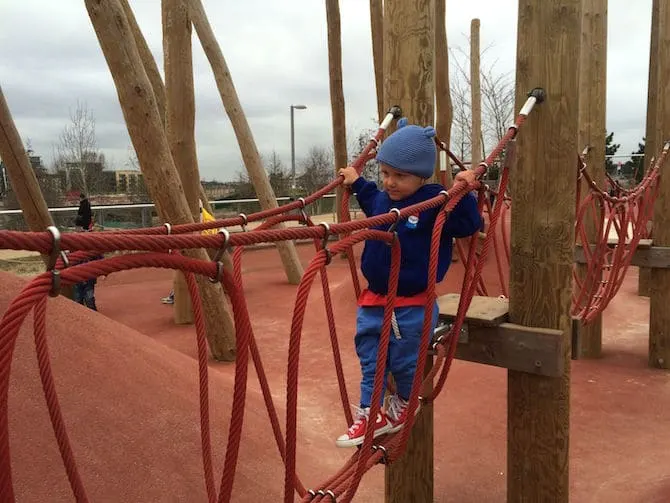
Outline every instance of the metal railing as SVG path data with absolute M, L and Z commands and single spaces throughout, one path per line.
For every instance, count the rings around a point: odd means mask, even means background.
M 96 227 L 115 229 L 147 227 L 161 225 L 153 203 L 141 203 L 139 204 L 100 205 L 92 205 L 93 216 Z M 215 218 L 219 219 L 237 215 L 241 213 L 250 214 L 261 210 L 259 200 L 254 198 L 246 199 L 218 200 L 208 201 L 213 210 Z M 19 209 L 0 210 L 0 229 L 11 230 L 29 230 L 23 218 L 23 212 Z M 75 228 L 74 220 L 78 210 L 76 205 L 66 207 L 56 207 L 48 209 L 55 223 L 59 228 L 66 229 Z M 336 211 L 335 204 L 335 194 L 327 194 L 306 208 L 308 214 L 315 215 L 332 213 Z M 292 202 L 293 198 L 287 196 L 275 198 L 280 206 Z M 356 205 L 356 201 L 352 199 L 352 205 Z

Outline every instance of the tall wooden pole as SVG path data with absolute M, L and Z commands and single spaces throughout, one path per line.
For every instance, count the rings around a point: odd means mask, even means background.
M 431 2 L 420 0 L 384 0 L 384 70 L 385 80 L 384 95 L 387 103 L 400 106 L 409 123 L 425 126 L 434 124 L 434 73 L 433 69 L 434 53 L 434 9 Z M 425 404 L 417 416 L 404 456 L 385 468 L 385 491 L 387 503 L 405 503 L 409 501 L 420 503 L 433 501 L 433 405 Z M 430 358 L 426 364 L 426 372 L 431 367 Z M 424 397 L 430 390 L 423 390 Z
M 165 76 L 165 124 L 167 137 L 173 160 L 178 171 L 184 192 L 193 220 L 197 222 L 200 218 L 199 203 L 200 181 L 195 142 L 195 107 L 191 39 L 191 24 L 188 14 L 188 8 L 179 0 L 162 0 L 163 45 Z M 193 322 L 193 311 L 189 292 L 183 273 L 175 270 L 174 281 L 174 305 L 173 314 L 176 324 L 189 324 Z
M 578 145 L 580 149 L 587 145 L 592 147 L 588 156 L 587 171 L 600 188 L 605 186 L 606 104 L 607 34 L 607 0 L 583 0 L 583 11 L 580 68 L 579 95 L 579 132 Z M 602 318 L 599 314 L 593 321 L 586 325 L 578 321 L 573 351 L 577 358 L 600 358 L 602 345 Z M 584 221 L 589 243 L 595 243 L 598 239 L 596 227 L 592 219 L 588 218 Z M 584 277 L 587 271 L 586 264 L 577 264 L 578 274 Z M 600 280 L 602 276 L 597 276 L 596 281 Z
M 193 219 L 172 157 L 151 84 L 145 71 L 127 19 L 119 0 L 108 0 L 103 3 L 96 0 L 84 0 L 87 10 L 115 84 L 120 104 L 132 143 L 137 153 L 147 187 L 162 220 L 173 224 L 192 223 Z M 203 302 L 206 307 L 205 314 L 210 351 L 216 360 L 233 360 L 235 355 L 234 323 L 227 309 L 221 285 L 209 283 L 206 278 L 197 277 Z M 204 250 L 192 250 L 191 255 L 205 261 L 210 259 Z
M 670 269 L 652 269 L 653 279 L 650 285 L 650 313 L 649 366 L 655 368 L 670 369 L 670 299 Z M 670 4 L 666 1 L 655 1 L 654 4 L 658 4 L 658 55 L 657 64 L 658 106 L 656 115 L 655 140 L 655 150 L 647 155 L 656 155 L 664 143 L 670 139 Z M 662 175 L 660 179 L 660 188 L 654 209 L 653 224 L 653 246 L 670 247 L 670 176 Z
M 262 209 L 277 208 L 278 204 L 254 140 L 252 133 L 233 83 L 232 78 L 225 59 L 207 18 L 201 0 L 183 0 L 189 7 L 190 16 L 206 56 L 212 68 L 217 86 L 225 109 L 235 133 L 241 152 L 242 157 L 252 183 L 254 187 Z M 293 241 L 284 241 L 276 244 L 283 263 L 284 269 L 290 284 L 298 284 L 302 278 L 303 269 Z
M 385 103 L 384 90 L 384 59 L 383 55 L 384 39 L 384 27 L 383 0 L 370 0 L 371 35 L 372 37 L 373 59 L 377 101 L 378 121 L 381 122 L 385 115 L 385 111 L 393 105 Z
M 448 41 L 446 27 L 446 0 L 434 0 L 435 16 L 435 82 L 436 104 L 436 130 L 441 140 L 449 147 L 453 116 L 453 112 L 449 80 L 449 64 Z M 446 177 L 445 182 L 446 186 L 451 186 L 453 178 L 449 159 L 445 157 L 444 162 L 447 166 L 441 166 L 442 162 L 437 163 L 436 170 L 446 169 Z M 440 180 L 440 173 L 436 171 L 436 177 Z
M 650 168 L 652 159 L 656 157 L 663 143 L 658 143 L 658 119 L 657 115 L 660 103 L 659 98 L 659 21 L 659 9 L 661 2 L 658 0 L 654 0 L 652 4 L 652 12 L 650 45 L 649 62 L 647 108 L 645 141 L 644 172 Z M 639 267 L 638 290 L 638 295 L 647 297 L 650 296 L 651 268 Z
M 482 130 L 481 115 L 481 88 L 480 65 L 480 20 L 475 18 L 471 22 L 471 34 L 470 69 L 471 91 L 472 124 L 471 131 L 471 162 L 472 167 L 476 167 L 482 160 L 482 147 L 481 134 Z
M 332 123 L 333 140 L 335 163 L 335 176 L 342 167 L 347 166 L 346 128 L 345 111 L 345 102 L 343 88 L 342 63 L 341 32 L 339 0 L 326 0 L 328 36 L 328 50 Z M 336 197 L 336 211 L 338 222 L 340 215 L 339 210 L 342 193 L 342 187 L 338 187 Z
M 571 301 L 576 187 L 575 156 L 578 151 L 578 83 L 582 0 L 520 0 L 518 9 L 517 82 L 517 111 L 531 88 L 540 87 L 546 91 L 546 101 L 530 115 L 518 139 L 518 162 L 512 178 L 515 197 L 511 231 L 510 322 L 528 326 L 563 330 L 565 334 L 564 373 L 559 379 L 508 370 L 508 399 L 507 502 L 567 502 L 569 498 L 569 426 Z
M 49 226 L 55 225 L 48 211 L 48 207 L 40 188 L 37 179 L 14 122 L 3 92 L 0 86 L 0 155 L 6 166 L 9 179 L 12 189 L 16 196 L 22 210 L 23 218 L 31 231 L 44 231 Z

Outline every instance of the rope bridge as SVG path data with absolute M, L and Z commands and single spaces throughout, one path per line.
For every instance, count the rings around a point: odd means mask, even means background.
M 9 444 L 8 405 L 11 360 L 19 330 L 31 310 L 34 314 L 34 335 L 41 379 L 51 422 L 72 491 L 78 503 L 88 500 L 64 423 L 52 374 L 46 334 L 46 297 L 58 295 L 61 287 L 110 273 L 144 267 L 155 267 L 184 271 L 192 302 L 196 332 L 199 375 L 201 449 L 205 485 L 209 503 L 230 501 L 236 469 L 244 419 L 249 359 L 255 367 L 278 450 L 285 465 L 284 502 L 292 502 L 296 493 L 304 501 L 351 501 L 365 473 L 378 463 L 392 463 L 404 453 L 415 418 L 410 412 L 404 428 L 397 433 L 373 439 L 373 429 L 367 428 L 364 441 L 336 474 L 308 489 L 298 475 L 296 464 L 297 401 L 302 328 L 310 289 L 318 274 L 321 280 L 326 314 L 344 416 L 349 426 L 353 421 L 343 372 L 326 268 L 335 254 L 347 254 L 357 295 L 361 292 L 352 247 L 365 240 L 382 240 L 390 246 L 392 262 L 379 346 L 370 417 L 379 411 L 401 259 L 400 246 L 394 229 L 400 220 L 430 208 L 440 208 L 432 234 L 429 262 L 428 299 L 424 312 L 423 333 L 408 410 L 416 412 L 419 402 L 427 403 L 435 399 L 444 387 L 457 347 L 458 337 L 473 295 L 486 293 L 481 273 L 489 250 L 494 247 L 501 282 L 504 286 L 503 264 L 509 263 L 509 241 L 501 224 L 511 204 L 505 195 L 509 173 L 507 162 L 502 170 L 498 195 L 493 205 L 484 186 L 477 180 L 471 187 L 460 181 L 430 200 L 378 216 L 352 221 L 348 210 L 349 192 L 343 192 L 339 224 L 313 223 L 304 210 L 309 205 L 342 184 L 341 176 L 311 195 L 275 209 L 209 222 L 100 233 L 60 233 L 53 227 L 46 232 L 0 231 L 0 249 L 32 250 L 49 256 L 47 271 L 35 277 L 11 303 L 0 321 L 0 500 L 15 501 Z M 316 251 L 297 289 L 290 332 L 287 366 L 286 420 L 283 432 L 256 341 L 243 290 L 242 263 L 244 246 L 295 239 L 313 239 Z M 206 333 L 201 300 L 194 275 L 199 274 L 221 283 L 231 303 L 236 329 L 236 356 L 232 408 L 223 467 L 217 484 L 213 468 L 210 429 Z M 449 214 L 464 195 L 476 189 L 480 211 L 488 213 L 489 228 L 481 244 L 477 234 L 457 246 L 466 270 L 456 317 L 448 327 L 438 327 L 439 337 L 431 333 L 438 253 L 442 229 Z M 543 101 L 543 90 L 534 89 L 511 127 L 490 155 L 474 169 L 479 178 L 503 152 L 511 153 L 516 135 L 536 103 Z M 613 215 L 624 215 L 633 207 L 640 222 L 649 216 L 649 206 L 639 202 L 655 186 L 658 170 L 648 175 L 639 188 L 621 198 L 609 199 Z M 393 106 L 372 138 L 353 164 L 360 173 L 366 161 L 373 159 L 387 128 L 402 112 Z M 194 248 L 218 249 L 212 261 L 192 259 L 176 251 Z M 221 260 L 224 252 L 233 249 L 233 271 L 225 269 Z M 436 355 L 435 364 L 424 378 L 425 365 L 431 349 Z M 129 252 L 94 261 L 87 261 L 104 252 Z M 303 227 L 273 228 L 287 221 L 301 222 Z M 431 393 L 421 396 L 426 383 L 434 383 Z M 255 230 L 247 231 L 247 223 L 263 221 Z M 215 235 L 202 235 L 201 230 L 220 229 Z M 456 158 L 438 138 L 437 146 Z M 228 228 L 240 226 L 243 232 L 229 233 Z M 613 221 L 626 225 L 630 220 L 620 219 Z M 601 305 L 594 301 L 586 307 L 590 308 Z M 340 237 L 329 245 L 331 235 Z M 627 246 L 636 245 L 632 238 Z

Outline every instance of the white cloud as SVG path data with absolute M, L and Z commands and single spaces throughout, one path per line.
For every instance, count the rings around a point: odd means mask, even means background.
M 308 110 L 296 112 L 296 150 L 299 157 L 312 145 L 328 146 L 332 143 L 329 89 L 325 3 L 312 0 L 281 2 L 270 0 L 250 0 L 233 2 L 203 1 L 209 20 L 225 56 L 260 153 L 275 151 L 290 165 L 289 106 L 292 102 L 308 105 Z M 0 82 L 23 139 L 30 138 L 34 149 L 48 160 L 61 128 L 68 122 L 68 112 L 78 99 L 86 102 L 95 113 L 100 148 L 120 166 L 125 162 L 129 140 L 113 83 L 83 3 L 78 0 L 3 2 L 0 29 Z M 624 153 L 634 150 L 644 134 L 651 0 L 638 0 L 634 7 L 623 0 L 609 1 L 608 105 L 607 123 Z M 211 70 L 195 34 L 193 40 L 197 116 L 196 131 L 200 169 L 204 178 L 230 179 L 242 166 L 239 149 L 216 88 Z M 368 3 L 361 0 L 340 0 L 343 36 L 343 65 L 348 131 L 355 132 L 371 126 L 376 110 Z M 447 1 L 447 25 L 450 45 L 466 47 L 472 17 L 481 18 L 481 43 L 500 71 L 514 71 L 516 44 L 516 3 L 489 0 Z M 160 68 L 162 64 L 160 1 L 156 0 L 131 0 L 131 5 Z

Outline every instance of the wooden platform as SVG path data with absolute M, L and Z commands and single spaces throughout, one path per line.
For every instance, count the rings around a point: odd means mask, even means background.
M 563 372 L 563 351 L 567 335 L 559 330 L 521 326 L 509 322 L 509 300 L 505 298 L 474 296 L 466 314 L 465 321 L 456 352 L 456 359 L 491 365 L 514 370 L 551 377 L 559 377 Z M 438 302 L 441 324 L 448 324 L 455 319 L 460 298 L 460 294 L 448 294 L 438 298 Z
M 670 247 L 653 246 L 653 240 L 649 239 L 641 239 L 637 247 L 631 260 L 631 266 L 654 268 L 670 268 Z M 574 253 L 574 259 L 576 263 L 586 263 L 583 247 L 580 245 L 576 245 Z M 607 242 L 612 247 L 618 244 L 617 239 L 612 242 Z

